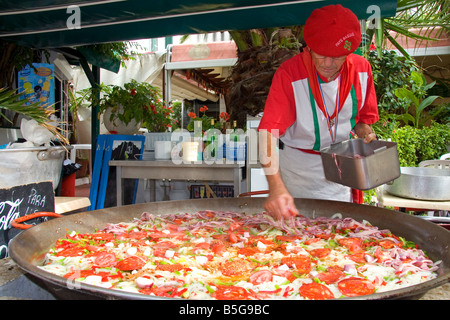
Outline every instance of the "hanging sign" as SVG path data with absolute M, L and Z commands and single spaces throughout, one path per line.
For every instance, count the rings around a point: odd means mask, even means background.
M 29 99 L 30 103 L 38 102 L 43 107 L 51 106 L 55 104 L 55 73 L 53 64 L 39 63 L 33 63 L 31 67 L 28 64 L 25 68 L 18 72 L 18 83 L 19 93 L 25 92 L 24 97 Z

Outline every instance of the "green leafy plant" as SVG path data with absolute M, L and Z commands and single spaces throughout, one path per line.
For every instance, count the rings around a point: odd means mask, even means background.
M 50 120 L 50 116 L 55 113 L 55 109 L 51 106 L 44 108 L 40 106 L 38 102 L 27 104 L 28 100 L 20 98 L 26 93 L 21 93 L 17 94 L 15 90 L 4 88 L 0 88 L 0 118 L 2 118 L 11 123 L 11 121 L 5 114 L 6 109 L 25 116 L 36 121 L 40 125 L 44 127 L 54 134 L 54 136 L 62 142 L 68 144 L 67 140 L 61 133 L 59 128 L 54 125 L 54 121 Z
M 410 85 L 411 72 L 419 70 L 415 61 L 399 55 L 394 51 L 383 51 L 382 57 L 378 57 L 376 51 L 370 51 L 367 58 L 371 65 L 373 72 L 373 77 L 378 104 L 380 112 L 399 113 L 404 109 L 405 103 L 406 102 L 396 99 L 394 92 L 397 88 L 401 88 Z
M 413 108 L 413 112 L 410 112 L 410 108 L 405 108 L 405 112 L 400 119 L 407 124 L 412 123 L 417 128 L 422 127 L 424 123 L 437 116 L 442 109 L 436 110 L 432 115 L 426 116 L 425 109 L 431 105 L 440 96 L 426 96 L 426 92 L 434 86 L 436 82 L 434 81 L 431 83 L 427 84 L 423 74 L 415 71 L 413 71 L 410 78 L 412 85 L 410 88 L 405 87 L 396 89 L 395 92 L 396 97 L 404 101 Z
M 138 123 L 142 122 L 142 126 L 153 132 L 164 132 L 176 121 L 172 116 L 173 112 L 171 107 L 166 107 L 162 99 L 159 89 L 145 82 L 138 82 L 133 79 L 129 82 L 124 84 L 123 87 L 114 85 L 102 87 L 105 94 L 100 100 L 99 105 L 99 114 L 110 108 L 112 109 L 110 119 L 112 121 L 118 119 L 128 125 L 133 118 Z
M 397 144 L 400 166 L 416 167 L 421 162 L 427 160 L 438 159 L 443 154 L 447 153 L 447 147 L 450 143 L 450 124 L 441 124 L 433 121 L 429 127 L 418 128 L 410 126 L 403 126 L 392 131 L 391 140 Z

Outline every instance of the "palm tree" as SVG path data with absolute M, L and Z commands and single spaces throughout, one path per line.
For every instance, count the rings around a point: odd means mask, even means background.
M 409 58 L 408 54 L 404 49 L 391 34 L 392 30 L 399 36 L 404 36 L 419 43 L 423 41 L 428 41 L 437 40 L 441 35 L 449 32 L 450 26 L 450 2 L 446 0 L 398 0 L 397 5 L 397 9 L 395 17 L 381 19 L 379 28 L 375 29 L 368 29 L 367 32 L 371 40 L 374 36 L 379 58 L 381 57 L 383 49 L 390 43 L 404 55 Z M 411 32 L 412 28 L 420 30 L 418 32 Z
M 238 61 L 232 70 L 231 76 L 232 84 L 230 89 L 225 98 L 228 110 L 230 111 L 230 118 L 237 121 L 239 127 L 243 127 L 248 115 L 254 116 L 263 111 L 265 102 L 274 73 L 281 64 L 281 63 L 299 53 L 302 46 L 302 26 L 294 26 L 283 28 L 255 29 L 244 31 L 230 31 L 231 36 L 237 45 L 238 51 Z

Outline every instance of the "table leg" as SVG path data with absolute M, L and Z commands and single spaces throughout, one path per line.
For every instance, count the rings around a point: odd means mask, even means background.
M 150 202 L 155 202 L 156 200 L 156 180 L 154 179 L 150 179 Z
M 234 196 L 237 197 L 241 194 L 241 169 L 238 167 L 233 170 L 234 178 Z
M 118 206 L 122 206 L 122 168 L 121 166 L 117 166 L 116 169 L 116 205 Z

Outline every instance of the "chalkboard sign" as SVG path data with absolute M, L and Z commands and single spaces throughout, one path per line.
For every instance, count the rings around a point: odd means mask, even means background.
M 8 256 L 8 242 L 22 231 L 11 227 L 11 222 L 15 219 L 37 212 L 44 211 L 54 212 L 55 208 L 55 200 L 53 186 L 51 181 L 22 185 L 6 189 L 0 189 L 0 260 Z M 46 221 L 48 217 L 41 217 L 27 221 L 26 224 L 31 224 L 35 225 L 42 222 Z

